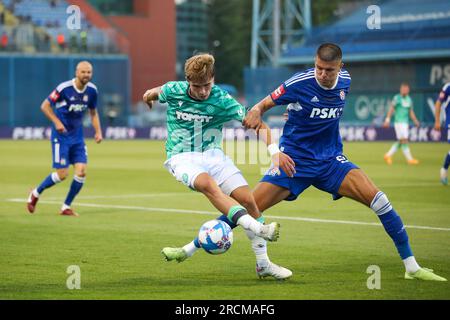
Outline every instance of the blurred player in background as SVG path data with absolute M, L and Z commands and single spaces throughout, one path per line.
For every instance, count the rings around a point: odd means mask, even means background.
M 258 130 L 262 123 L 261 116 L 268 110 L 277 105 L 288 105 L 288 119 L 284 127 L 280 142 L 279 154 L 287 154 L 295 163 L 294 171 L 269 170 L 256 187 L 253 194 L 260 211 L 263 212 L 283 200 L 293 201 L 305 190 L 312 185 L 321 190 L 330 193 L 334 200 L 345 197 L 355 200 L 371 208 L 376 214 L 397 248 L 406 269 L 405 278 L 426 280 L 447 281 L 434 273 L 431 269 L 421 268 L 416 261 L 409 244 L 408 236 L 401 219 L 397 214 L 386 195 L 378 189 L 365 173 L 343 155 L 343 147 L 339 131 L 339 121 L 345 106 L 345 99 L 349 91 L 351 80 L 349 73 L 343 69 L 341 49 L 336 44 L 326 43 L 318 47 L 315 59 L 315 67 L 296 74 L 282 84 L 273 92 L 254 106 L 248 113 L 244 122 L 244 126 Z M 286 158 L 280 158 L 281 166 Z
M 257 259 L 257 275 L 262 276 L 272 276 L 278 279 L 284 279 L 291 276 L 292 272 L 271 262 L 267 254 L 266 240 L 277 241 L 280 225 L 274 222 L 266 226 L 245 179 L 229 157 L 224 154 L 221 148 L 223 124 L 231 120 L 243 121 L 247 110 L 226 92 L 214 84 L 214 56 L 207 54 L 198 54 L 188 59 L 185 64 L 185 76 L 187 81 L 173 81 L 146 91 L 142 99 L 152 108 L 153 101 L 158 100 L 162 103 L 168 103 L 167 119 L 168 137 L 166 144 L 167 161 L 163 164 L 174 177 L 188 187 L 204 194 L 209 200 L 223 215 L 218 218 L 233 227 L 239 225 L 244 228 L 250 240 Z M 192 255 L 201 247 L 198 238 L 181 248 L 163 248 L 162 253 L 167 261 L 175 260 L 181 262 Z M 270 140 L 270 134 L 265 138 Z
M 447 135 L 448 143 L 450 143 L 450 107 L 448 106 L 450 101 L 450 82 L 444 85 L 435 104 L 435 122 L 434 129 L 440 131 L 441 127 L 440 118 L 441 108 L 445 108 L 446 112 L 446 119 L 445 128 L 447 128 Z M 445 157 L 443 166 L 440 170 L 440 179 L 443 185 L 448 185 L 448 169 L 450 165 L 450 150 Z
M 408 83 L 402 83 L 400 87 L 400 93 L 394 96 L 383 125 L 385 128 L 389 127 L 392 114 L 394 113 L 394 124 L 396 135 L 398 141 L 393 144 L 388 152 L 384 155 L 384 159 L 388 165 L 392 165 L 392 157 L 399 148 L 401 148 L 404 155 L 407 160 L 407 164 L 416 165 L 420 162 L 412 157 L 408 143 L 409 133 L 409 119 L 410 117 L 418 128 L 420 125 L 413 110 L 413 103 L 411 97 L 409 96 L 410 88 Z
M 40 185 L 31 191 L 27 204 L 28 212 L 34 213 L 39 198 L 43 191 L 66 179 L 69 173 L 69 166 L 74 165 L 74 177 L 68 193 L 60 211 L 60 215 L 79 216 L 71 207 L 72 202 L 83 186 L 86 178 L 87 158 L 87 149 L 84 141 L 82 120 L 86 109 L 88 109 L 95 132 L 95 140 L 97 144 L 103 140 L 99 117 L 97 111 L 97 87 L 90 82 L 93 74 L 92 65 L 86 61 L 82 61 L 77 65 L 74 79 L 61 83 L 42 103 L 41 110 L 52 123 L 52 131 L 51 138 L 53 166 L 56 170 L 45 178 Z

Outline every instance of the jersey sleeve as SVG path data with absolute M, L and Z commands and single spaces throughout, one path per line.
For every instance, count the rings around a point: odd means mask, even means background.
M 168 100 L 172 91 L 170 87 L 170 82 L 167 83 L 161 86 L 160 91 L 158 95 L 158 99 L 161 103 L 165 103 L 169 101 Z
M 98 101 L 97 97 L 98 95 L 97 90 L 94 90 L 92 94 L 92 96 L 89 102 L 88 107 L 90 109 L 96 109 L 97 105 L 97 99 Z
M 292 103 L 294 103 L 298 101 L 298 97 L 294 91 L 294 85 L 290 85 L 288 86 L 285 81 L 276 89 L 270 94 L 270 96 L 273 101 L 276 105 L 286 105 Z
M 226 107 L 227 113 L 227 119 L 230 120 L 236 120 L 242 123 L 247 113 L 247 111 L 245 107 L 235 100 L 232 96 L 227 93 L 224 98 L 224 103 Z
M 442 89 L 438 97 L 438 101 L 440 101 L 442 103 L 446 100 L 450 93 L 450 84 L 446 84 Z
M 51 106 L 53 107 L 57 104 L 56 103 L 62 100 L 61 92 L 59 92 L 57 88 L 53 90 L 47 98 L 47 101 L 49 101 Z

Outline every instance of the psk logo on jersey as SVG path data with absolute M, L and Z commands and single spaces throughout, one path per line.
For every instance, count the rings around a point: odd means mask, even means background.
M 271 96 L 273 100 L 275 100 L 281 97 L 285 92 L 284 86 L 283 84 L 279 86 L 276 90 L 271 93 Z
M 74 104 L 70 106 L 68 110 L 69 112 L 72 111 L 76 112 L 80 112 L 84 111 L 87 107 L 87 105 L 83 104 Z
M 340 98 L 341 100 L 345 100 L 345 91 L 344 90 L 340 90 Z
M 343 108 L 313 108 L 311 114 L 310 113 L 310 118 L 319 118 L 323 119 L 338 118 L 341 116 Z

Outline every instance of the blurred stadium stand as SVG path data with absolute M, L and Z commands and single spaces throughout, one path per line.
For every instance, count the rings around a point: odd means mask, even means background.
M 70 4 L 63 0 L 2 0 L 0 3 L 1 10 L 5 12 L 8 17 L 8 21 L 2 26 L 0 26 L 0 34 L 6 33 L 10 40 L 8 51 L 17 51 L 29 53 L 40 52 L 65 53 L 120 53 L 114 40 L 114 30 L 101 30 L 92 25 L 81 12 L 81 30 L 71 30 L 66 26 L 68 14 L 66 11 Z
M 284 47 L 279 60 L 279 67 L 264 66 L 253 69 L 247 68 L 244 75 L 246 99 L 251 106 L 265 96 L 294 73 L 313 66 L 315 52 L 320 43 L 331 42 L 339 44 L 343 50 L 344 67 L 352 74 L 352 85 L 347 101 L 343 119 L 343 124 L 354 125 L 367 125 L 380 126 L 392 98 L 398 91 L 401 82 L 408 82 L 411 86 L 411 96 L 415 105 L 414 109 L 420 121 L 425 125 L 433 125 L 433 106 L 442 85 L 450 80 L 450 0 L 386 0 L 373 2 L 381 8 L 381 29 L 368 29 L 367 20 L 371 13 L 367 13 L 367 3 L 359 7 L 337 21 L 329 24 L 313 27 L 302 43 L 290 43 Z M 284 108 L 274 108 L 266 114 L 266 120 L 273 125 L 281 124 Z
M 446 0 L 394 0 L 381 2 L 381 29 L 369 29 L 366 22 L 369 15 L 366 11 L 366 5 L 349 16 L 329 25 L 313 28 L 310 35 L 302 46 L 291 46 L 287 48 L 283 55 L 282 61 L 286 63 L 300 63 L 309 61 L 319 44 L 325 42 L 335 42 L 340 44 L 346 55 L 346 61 L 367 61 L 385 59 L 396 59 L 449 56 L 450 50 L 450 2 Z
M 175 5 L 172 1 L 154 0 L 135 0 L 126 2 L 117 0 L 0 0 L 0 89 L 0 128 L 50 126 L 49 122 L 40 110 L 39 105 L 58 84 L 73 77 L 76 64 L 82 60 L 88 60 L 93 64 L 94 72 L 93 82 L 99 89 L 99 109 L 103 126 L 147 126 L 151 124 L 160 124 L 165 117 L 164 109 L 148 116 L 147 107 L 143 108 L 139 105 L 143 92 L 148 88 L 156 86 L 175 78 L 176 44 L 175 38 L 176 34 Z M 73 6 L 77 6 L 80 11 L 80 26 L 74 30 L 69 27 L 70 18 L 74 13 Z M 149 30 L 152 30 L 151 41 L 143 41 L 149 37 Z

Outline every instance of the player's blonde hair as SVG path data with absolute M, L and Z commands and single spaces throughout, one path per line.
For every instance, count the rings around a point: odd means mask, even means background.
M 185 66 L 185 76 L 188 81 L 200 82 L 204 82 L 208 81 L 213 78 L 215 73 L 214 66 L 215 60 L 213 56 L 209 54 L 204 53 L 198 54 L 193 56 L 186 61 Z

